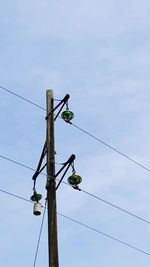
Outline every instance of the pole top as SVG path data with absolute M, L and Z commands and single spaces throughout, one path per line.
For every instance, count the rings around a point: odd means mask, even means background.
M 53 89 L 49 89 L 46 91 L 47 95 L 47 96 L 51 96 L 53 99 L 54 95 Z

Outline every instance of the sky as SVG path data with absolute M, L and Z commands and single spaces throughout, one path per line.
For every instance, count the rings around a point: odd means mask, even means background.
M 75 113 L 73 123 L 146 167 L 150 169 L 150 128 L 149 124 L 150 104 L 150 80 L 149 76 L 150 62 L 150 2 L 146 0 L 106 0 L 54 1 L 43 0 L 29 1 L 11 0 L 9 1 L 0 1 L 1 14 L 0 19 L 0 119 L 1 126 L 0 139 L 0 166 L 1 170 L 0 189 L 1 209 L 0 238 L 0 264 L 4 267 L 14 266 L 19 267 L 33 266 L 37 243 L 42 217 L 33 215 L 33 204 L 6 194 L 2 190 L 22 197 L 29 200 L 32 193 L 33 183 L 32 179 L 33 171 L 22 167 L 6 160 L 2 156 L 36 169 L 45 139 L 46 126 L 45 111 L 13 95 L 2 89 L 4 87 L 46 109 L 46 90 L 53 89 L 55 100 L 62 99 L 66 94 L 70 94 L 69 109 Z M 70 267 L 123 266 L 150 267 L 150 256 L 135 250 L 63 217 L 61 214 L 85 224 L 150 254 L 150 225 L 131 216 L 81 191 L 77 191 L 62 183 L 57 192 L 59 260 L 60 267 Z M 146 170 L 69 124 L 58 118 L 55 124 L 55 135 L 56 163 L 64 163 L 72 154 L 76 154 L 75 167 L 78 174 L 82 176 L 81 189 L 150 221 L 150 171 Z M 46 214 L 43 228 L 39 250 L 35 267 L 48 266 L 47 216 Z M 44 206 L 46 176 L 40 175 L 37 181 L 37 191 L 43 195 L 42 204 Z M 71 168 L 64 179 L 71 175 Z M 57 171 L 62 165 L 56 164 Z

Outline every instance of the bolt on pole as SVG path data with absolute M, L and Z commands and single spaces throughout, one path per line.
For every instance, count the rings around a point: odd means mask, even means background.
M 48 233 L 49 253 L 49 267 L 59 267 L 58 252 L 57 228 L 57 215 L 56 194 L 56 182 L 54 176 L 55 178 L 55 154 L 54 133 L 54 116 L 53 111 L 51 115 L 47 117 L 47 135 L 46 140 L 47 154 L 47 182 L 46 186 L 47 190 L 48 213 Z M 53 90 L 47 90 L 46 95 L 47 111 L 47 115 L 51 113 L 51 112 L 54 108 L 54 101 Z

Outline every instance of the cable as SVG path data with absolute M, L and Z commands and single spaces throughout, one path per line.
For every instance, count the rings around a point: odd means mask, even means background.
M 63 214 L 59 213 L 56 213 L 59 215 L 69 220 L 85 227 L 91 230 L 96 232 L 97 233 L 109 238 L 112 239 L 112 240 L 120 243 L 137 251 L 139 252 L 147 255 L 150 256 L 150 253 L 140 249 L 121 240 L 116 238 L 101 231 L 95 228 L 81 222 L 77 220 L 71 218 Z
M 25 98 L 21 96 L 6 88 L 0 85 L 0 87 L 3 91 L 4 90 L 9 93 L 27 102 L 41 109 L 46 111 L 46 109 L 45 109 L 41 106 Z M 54 99 L 54 101 L 60 102 L 62 100 L 58 99 Z
M 120 207 L 119 206 L 112 203 L 89 192 L 84 190 L 85 189 L 81 189 L 81 193 L 82 192 L 96 199 L 117 209 L 131 216 L 148 224 L 150 224 L 150 221 L 147 220 L 135 214 L 130 212 L 127 210 Z M 11 162 L 27 169 L 35 171 L 36 170 L 23 164 L 10 159 L 1 155 L 0 156 L 0 157 Z M 70 186 L 69 184 L 63 181 L 61 182 L 65 184 L 65 185 Z M 42 172 L 40 173 L 45 176 L 46 176 L 46 174 Z M 59 179 L 55 179 L 58 181 L 59 181 Z
M 37 104 L 21 96 L 6 88 L 0 85 L 0 89 L 4 90 L 9 93 L 27 102 L 43 110 L 46 110 L 44 108 Z
M 110 145 L 102 140 L 98 138 L 94 135 L 83 129 L 77 125 L 71 122 L 69 124 L 73 126 L 84 133 L 91 137 L 112 150 L 122 156 L 138 166 L 144 169 L 149 172 L 150 172 L 150 168 L 147 167 L 130 157 L 125 154 L 119 150 Z M 35 103 L 21 96 L 6 88 L 0 85 L 0 88 L 8 92 L 8 93 L 12 94 L 21 99 L 39 108 L 43 110 L 47 110 L 46 109 Z M 63 119 L 60 116 L 58 117 L 61 119 Z
M 82 192 L 94 198 L 107 204 L 125 213 L 126 213 L 131 216 L 136 218 L 137 219 L 138 219 L 148 224 L 150 224 L 150 221 L 147 220 L 142 218 L 142 217 L 139 216 L 135 214 L 128 211 L 127 210 L 120 207 L 119 206 L 112 203 L 91 193 L 81 189 L 81 193 Z
M 33 203 L 33 202 L 27 199 L 17 195 L 4 190 L 0 189 L 0 193 L 1 192 L 5 194 L 7 194 L 14 197 L 27 202 L 32 203 Z
M 98 138 L 92 134 L 88 132 L 80 127 L 73 123 L 68 123 L 70 124 L 84 133 L 96 140 L 102 144 L 106 146 L 115 152 L 119 154 L 130 161 L 144 169 L 148 171 L 149 172 L 150 172 L 150 168 L 147 167 L 133 159 L 120 151 L 107 143 Z
M 43 215 L 41 225 L 39 234 L 38 239 L 36 250 L 35 254 L 33 267 L 37 266 L 36 265 L 37 258 L 40 244 L 42 231 L 43 229 L 44 220 L 46 211 L 47 200 L 46 198 L 45 202 Z
M 0 158 L 7 160 L 13 163 L 25 168 L 30 170 L 34 171 L 36 170 L 32 168 L 23 164 L 13 160 L 2 155 L 0 155 Z
M 146 255 L 150 256 L 150 253 L 140 249 L 130 244 L 112 236 L 105 233 L 95 228 L 81 222 L 65 215 L 59 212 L 57 212 L 58 215 L 67 219 L 71 221 L 95 232 L 113 240 L 114 241 L 118 242 L 124 245 L 137 251 Z M 38 251 L 40 243 L 41 235 L 43 227 L 44 220 L 45 214 L 47 208 L 46 207 L 46 203 L 45 201 L 44 211 L 41 225 L 40 230 L 38 241 L 38 242 L 35 255 L 34 263 L 33 267 L 35 267 L 37 257 L 38 253 Z M 3 190 L 0 190 L 0 192 L 2 192 L 14 197 L 16 197 L 22 200 L 29 202 L 31 202 L 19 196 L 8 192 Z

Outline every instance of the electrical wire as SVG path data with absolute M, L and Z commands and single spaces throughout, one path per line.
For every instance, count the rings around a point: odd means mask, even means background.
M 30 170 L 34 171 L 36 170 L 32 168 L 23 164 L 9 158 L 2 155 L 0 155 L 0 158 L 4 159 L 18 165 L 25 168 Z
M 34 203 L 33 202 L 27 199 L 17 195 L 4 190 L 0 189 L 0 193 L 1 192 L 5 194 L 7 194 L 11 196 L 19 199 L 30 203 Z
M 45 109 L 39 105 L 33 102 L 28 99 L 23 97 L 8 89 L 0 85 L 0 89 L 1 89 L 19 98 L 37 107 L 38 108 L 42 109 L 43 110 L 47 110 Z
M 81 192 L 82 192 L 92 197 L 93 198 L 94 198 L 102 202 L 104 202 L 104 203 L 113 207 L 131 216 L 148 224 L 150 224 L 150 221 L 147 220 L 135 214 L 128 211 L 129 210 L 124 209 L 119 206 L 112 203 L 91 193 L 82 189 L 81 188 Z
M 47 199 L 45 201 L 44 210 L 41 223 L 40 230 L 39 234 L 38 239 L 36 250 L 35 254 L 33 267 L 37 266 L 36 265 L 37 258 L 39 250 L 40 243 L 41 239 L 41 236 L 43 228 L 45 216 L 46 211 Z
M 118 242 L 137 251 L 139 252 L 147 255 L 150 256 L 150 253 L 140 249 L 130 244 L 119 239 L 105 233 L 95 228 L 88 225 L 77 220 L 71 218 L 61 213 L 56 213 L 59 215 L 71 221 L 89 229 L 97 233 L 113 240 L 114 241 Z
M 91 193 L 81 188 L 81 192 L 90 196 L 91 197 L 96 199 L 119 210 L 139 220 L 145 223 L 150 224 L 150 221 L 147 220 L 125 209 L 121 208 L 121 207 L 110 202 Z M 0 157 L 11 162 L 27 169 L 35 171 L 36 170 L 23 164 L 10 159 L 10 158 L 2 156 L 1 154 Z M 63 181 L 62 182 L 62 183 L 68 186 L 70 186 L 69 184 Z M 46 176 L 46 174 L 42 172 L 40 173 L 45 176 Z M 59 182 L 61 180 L 57 179 L 55 179 Z
M 149 172 L 150 172 L 150 168 L 147 167 L 135 160 L 119 150 L 114 147 L 110 145 L 104 141 L 100 139 L 94 135 L 87 131 L 75 124 L 71 122 L 69 123 L 68 123 L 89 136 L 99 142 L 107 147 L 117 153 L 123 157 L 127 159 L 138 166 Z M 15 96 L 33 105 L 43 110 L 47 110 L 46 109 L 35 103 L 21 96 L 6 88 L 0 85 L 0 89 L 2 89 Z M 58 117 L 61 119 L 63 119 L 60 116 Z
M 57 212 L 58 215 L 66 219 L 82 226 L 97 233 L 106 237 L 121 244 L 126 246 L 139 252 L 146 255 L 150 256 L 150 253 L 143 250 L 134 246 L 115 237 L 105 233 L 104 232 L 99 230 L 94 227 L 88 225 L 79 221 L 79 220 L 74 219 L 59 212 Z M 41 238 L 42 231 L 44 222 L 45 214 L 47 208 L 46 207 L 47 199 L 45 202 L 44 211 L 41 224 L 40 231 L 38 239 L 34 261 L 34 263 L 33 267 L 35 267 L 36 262 L 38 254 L 39 247 Z M 8 192 L 3 190 L 0 190 L 0 192 L 2 192 L 9 195 L 13 197 L 17 197 L 19 199 L 29 202 L 28 200 L 19 196 Z
M 79 130 L 86 134 L 97 141 L 109 148 L 115 152 L 119 154 L 133 163 L 144 169 L 149 172 L 150 172 L 150 168 L 149 168 L 138 162 L 132 158 L 128 156 L 112 146 L 100 139 L 95 136 L 87 131 L 83 129 L 77 125 L 73 123 L 68 123 L 73 126 Z
M 34 171 L 35 171 L 37 170 L 33 168 L 23 164 L 17 161 L 11 159 L 2 155 L 0 155 L 0 158 L 4 159 L 18 165 L 27 169 Z M 64 165 L 61 163 L 54 163 L 57 165 Z M 47 175 L 43 173 L 43 172 L 40 174 L 45 175 Z

